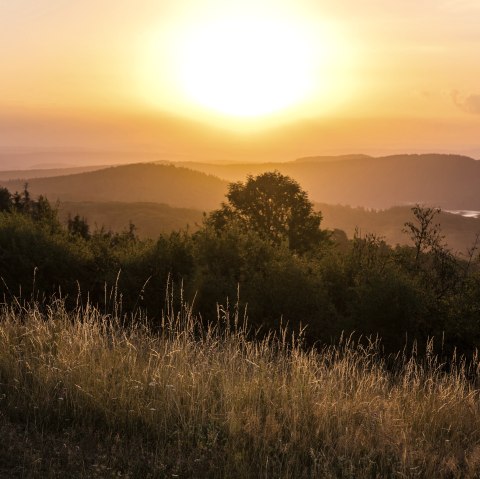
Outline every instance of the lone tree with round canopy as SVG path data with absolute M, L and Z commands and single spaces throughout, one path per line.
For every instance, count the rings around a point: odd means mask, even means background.
M 319 229 L 322 218 L 321 213 L 313 211 L 313 205 L 308 199 L 307 193 L 301 189 L 299 184 L 291 178 L 276 171 L 264 173 L 256 177 L 248 176 L 245 183 L 239 182 L 231 183 L 228 188 L 227 199 L 229 203 L 222 203 L 221 208 L 212 212 L 207 219 L 207 224 L 219 231 L 235 223 L 243 229 L 256 231 L 260 236 L 276 245 L 286 242 L 290 250 L 302 253 L 312 249 L 327 237 L 326 232 Z

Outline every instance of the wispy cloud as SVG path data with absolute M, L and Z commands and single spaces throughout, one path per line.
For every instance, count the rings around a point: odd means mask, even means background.
M 452 98 L 455 104 L 459 108 L 464 111 L 472 114 L 476 114 L 480 115 L 480 94 L 472 94 L 465 96 L 458 91 L 454 89 L 451 93 Z

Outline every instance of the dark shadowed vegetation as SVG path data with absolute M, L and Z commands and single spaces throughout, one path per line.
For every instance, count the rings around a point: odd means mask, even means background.
M 406 222 L 411 221 L 412 213 L 411 206 L 398 206 L 383 210 L 371 210 L 359 207 L 355 208 L 344 206 L 321 203 L 314 206 L 323 213 L 323 226 L 332 229 L 337 228 L 345 231 L 350 239 L 354 236 L 356 230 L 362 234 L 373 233 L 384 238 L 387 243 L 394 246 L 398 244 L 403 245 L 411 245 L 410 239 L 404 232 L 402 227 Z M 446 211 L 441 211 L 436 217 L 435 221 L 441 225 L 441 229 L 450 248 L 460 256 L 468 256 L 468 250 L 473 246 L 476 236 L 480 231 L 480 219 L 473 217 L 466 217 Z
M 231 185 L 225 205 L 206 216 L 198 229 L 163 234 L 154 239 L 140 239 L 132 222 L 117 232 L 92 224 L 78 212 L 60 221 L 57 209 L 43 197 L 32 198 L 27 185 L 17 194 L 0 188 L 0 432 L 7 440 L 0 449 L 0 477 L 178 477 L 475 478 L 480 472 L 479 401 L 480 269 L 477 245 L 460 258 L 446 246 L 437 209 L 416 205 L 402 227 L 409 245 L 391 247 L 380 236 L 356 232 L 350 241 L 342 230 L 323 230 L 320 216 L 296 182 L 276 172 Z
M 12 177 L 0 172 L 0 184 L 13 191 L 22 189 L 25 181 L 29 181 L 29 190 L 33 197 L 44 194 L 53 202 L 60 200 L 59 213 L 62 221 L 66 221 L 68 214 L 84 216 L 92 227 L 105 225 L 114 232 L 120 232 L 131 219 L 137 227 L 139 236 L 153 238 L 189 224 L 192 229 L 201 222 L 201 213 L 218 208 L 227 188 L 227 181 L 243 181 L 248 174 L 255 175 L 275 169 L 300 183 L 323 216 L 322 228 L 343 229 L 351 239 L 357 226 L 363 233 L 374 233 L 383 237 L 390 244 L 406 244 L 407 236 L 401 234 L 402 226 L 409 218 L 411 206 L 417 203 L 443 207 L 440 223 L 451 248 L 464 254 L 471 245 L 476 233 L 480 231 L 480 220 L 448 214 L 448 210 L 480 210 L 478 188 L 480 177 L 480 164 L 471 158 L 452 155 L 400 155 L 378 158 L 361 155 L 350 155 L 338 157 L 312 157 L 284 163 L 240 164 L 175 163 L 176 167 L 163 164 L 135 164 L 76 174 L 74 169 L 51 171 L 49 178 L 39 178 L 36 171 L 15 172 L 21 176 Z M 12 180 L 31 175 L 29 179 Z
M 208 215 L 198 231 L 181 231 L 161 235 L 155 239 L 140 239 L 132 222 L 119 232 L 92 225 L 81 215 L 70 216 L 64 224 L 59 221 L 56 209 L 43 197 L 33 200 L 27 188 L 13 195 L 2 189 L 0 199 L 0 263 L 2 295 L 7 303 L 20 296 L 25 300 L 61 296 L 68 307 L 88 300 L 107 314 L 114 305 L 125 313 L 140 311 L 156 323 L 163 307 L 167 280 L 183 286 L 184 296 L 206 321 L 216 318 L 218 305 L 239 300 L 241 308 L 246 308 L 252 329 L 260 328 L 266 335 L 270 328 L 276 329 L 282 321 L 295 330 L 305 327 L 305 340 L 310 344 L 319 341 L 335 341 L 341 334 L 380 335 L 385 351 L 397 351 L 416 340 L 422 345 L 435 336 L 435 345 L 448 355 L 455 348 L 462 352 L 473 352 L 480 336 L 480 278 L 477 248 L 473 244 L 469 255 L 458 257 L 447 246 L 437 222 L 437 210 L 415 207 L 404 227 L 404 235 L 410 246 L 388 246 L 381 236 L 357 233 L 351 241 L 340 231 L 329 232 L 319 228 L 321 218 L 295 182 L 276 173 L 249 179 L 245 184 L 233 184 L 227 197 L 228 204 Z M 277 182 L 292 190 L 292 196 L 281 194 L 283 204 L 277 197 Z M 262 210 L 259 205 L 263 200 L 275 210 Z
M 230 184 L 227 196 L 228 203 L 223 203 L 220 209 L 210 213 L 206 225 L 220 231 L 236 227 L 244 231 L 253 232 L 273 245 L 278 246 L 285 244 L 290 250 L 298 253 L 313 250 L 328 236 L 320 230 L 321 214 L 313 211 L 313 204 L 309 201 L 306 193 L 301 189 L 299 184 L 290 178 L 282 175 L 277 171 L 265 173 L 256 177 L 249 176 L 245 184 L 240 182 Z
M 137 228 L 137 233 L 140 238 L 156 239 L 160 235 L 183 229 L 187 226 L 191 232 L 198 230 L 203 221 L 203 212 L 198 209 L 172 207 L 166 204 L 146 202 L 59 202 L 58 207 L 58 213 L 60 221 L 67 222 L 69 217 L 78 215 L 86 219 L 92 229 L 104 227 L 113 232 L 121 232 L 131 220 Z

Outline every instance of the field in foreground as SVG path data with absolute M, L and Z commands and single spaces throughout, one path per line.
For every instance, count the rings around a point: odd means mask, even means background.
M 412 355 L 396 358 L 394 371 L 383 363 L 376 343 L 366 348 L 347 340 L 334 347 L 304 351 L 296 340 L 286 335 L 262 340 L 248 339 L 244 329 L 237 327 L 238 316 L 220 308 L 218 325 L 204 328 L 185 306 L 178 314 L 167 308 L 162 322 L 153 333 L 140 318 L 123 328 L 113 315 L 104 315 L 88 306 L 68 314 L 60 300 L 48 306 L 2 306 L 0 319 L 0 477 L 126 477 L 325 478 L 467 478 L 480 477 L 480 407 L 477 383 L 480 360 L 455 360 L 448 374 L 429 353 L 421 360 Z

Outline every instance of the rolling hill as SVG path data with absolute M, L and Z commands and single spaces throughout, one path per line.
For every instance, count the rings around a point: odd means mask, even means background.
M 147 202 L 162 203 L 181 208 L 192 208 L 204 211 L 216 208 L 222 200 L 227 188 L 227 182 L 213 176 L 181 167 L 145 163 L 113 167 L 80 174 L 43 178 L 36 178 L 29 180 L 29 190 L 33 196 L 44 195 L 52 202 L 58 201 L 91 202 L 109 202 L 113 201 L 128 202 Z M 23 188 L 24 181 L 0 181 L 1 185 L 13 192 Z
M 384 238 L 387 243 L 392 245 L 401 244 L 411 244 L 409 236 L 402 231 L 405 223 L 412 220 L 413 216 L 409 206 L 395 207 L 380 211 L 370 210 L 361 207 L 355 208 L 345 206 L 325 204 L 315 204 L 315 209 L 322 212 L 323 220 L 321 226 L 328 229 L 340 229 L 346 232 L 348 237 L 352 238 L 357 228 L 361 236 L 367 233 L 374 233 Z M 446 243 L 453 251 L 464 254 L 472 247 L 478 234 L 480 234 L 480 219 L 467 217 L 443 211 L 435 219 L 435 223 L 439 223 Z
M 276 169 L 295 178 L 307 191 L 324 217 L 321 227 L 342 229 L 352 238 L 356 226 L 364 233 L 370 232 L 379 234 L 392 244 L 409 242 L 402 232 L 403 224 L 411 218 L 409 205 L 417 202 L 441 207 L 445 210 L 480 210 L 480 162 L 460 155 L 403 155 L 375 158 L 363 155 L 352 155 L 337 157 L 309 157 L 286 163 L 242 164 L 185 163 L 171 164 L 144 163 L 104 168 L 99 170 L 54 177 L 29 179 L 29 190 L 33 196 L 44 194 L 53 202 L 60 200 L 59 208 L 62 219 L 66 220 L 68 214 L 85 216 L 91 225 L 105 226 L 119 232 L 131 221 L 138 227 L 139 234 L 144 237 L 155 237 L 162 233 L 182 228 L 189 224 L 191 231 L 201 222 L 202 212 L 217 208 L 227 192 L 228 181 L 244 180 L 247 174 L 258 174 L 264 171 Z M 444 212 L 438 219 L 451 247 L 458 251 L 464 251 L 471 246 L 480 228 L 480 219 L 466 218 Z M 5 181 L 0 177 L 0 184 L 13 191 L 22 189 L 25 180 Z
M 395 206 L 419 203 L 438 206 L 447 209 L 480 210 L 480 162 L 466 156 L 434 154 L 424 155 L 398 155 L 382 157 L 372 157 L 364 155 L 351 155 L 336 157 L 308 157 L 285 163 L 239 164 L 222 165 L 201 163 L 183 163 L 183 166 L 214 175 L 229 181 L 244 180 L 247 174 L 255 175 L 265 171 L 277 170 L 296 179 L 309 194 L 311 200 L 324 203 L 349 205 L 353 207 L 362 206 L 368 208 L 383 209 Z
M 142 163 L 113 167 L 72 175 L 29 179 L 29 188 L 33 194 L 44 194 L 51 200 L 74 201 L 160 202 L 171 206 L 206 210 L 216 208 L 223 199 L 228 182 L 244 180 L 249 173 L 254 175 L 267 171 L 277 170 L 296 179 L 308 193 L 312 201 L 331 204 L 339 204 L 378 209 L 417 203 L 439 206 L 447 210 L 480 210 L 480 162 L 468 157 L 455 155 L 430 154 L 426 155 L 397 155 L 377 158 L 364 155 L 351 155 L 336 157 L 308 157 L 285 163 L 246 163 L 226 164 L 183 162 L 168 164 Z M 22 188 L 24 181 L 7 181 L 0 176 L 0 184 L 14 191 Z

